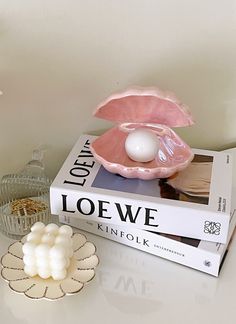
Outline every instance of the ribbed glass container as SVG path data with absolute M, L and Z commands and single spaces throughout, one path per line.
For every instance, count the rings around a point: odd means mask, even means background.
M 9 237 L 17 239 L 25 235 L 29 232 L 31 227 L 35 222 L 40 221 L 46 224 L 51 222 L 51 217 L 49 203 L 49 191 L 51 180 L 47 178 L 44 172 L 44 166 L 42 162 L 42 152 L 36 149 L 33 153 L 32 160 L 28 162 L 22 171 L 17 174 L 9 174 L 2 177 L 1 182 L 1 195 L 0 218 L 0 230 Z

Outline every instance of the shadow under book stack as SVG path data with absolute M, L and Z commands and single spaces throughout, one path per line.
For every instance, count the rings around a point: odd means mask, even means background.
M 194 159 L 187 168 L 170 178 L 150 180 L 128 179 L 105 170 L 94 158 L 90 150 L 90 143 L 97 137 L 89 135 L 82 135 L 73 148 L 53 182 L 50 189 L 50 201 L 52 214 L 59 215 L 59 221 L 117 242 L 213 275 L 218 277 L 220 269 L 229 246 L 236 222 L 236 217 L 231 200 L 232 190 L 232 158 L 229 153 L 194 149 Z

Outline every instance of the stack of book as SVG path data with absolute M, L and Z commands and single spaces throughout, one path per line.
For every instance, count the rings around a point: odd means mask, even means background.
M 226 254 L 236 223 L 236 214 L 231 208 L 232 180 L 232 158 L 228 153 L 194 149 L 194 159 L 187 168 L 170 178 L 150 180 L 128 179 L 116 174 L 106 171 L 94 158 L 90 150 L 90 143 L 96 137 L 88 135 L 82 135 L 70 153 L 52 184 L 50 190 L 51 213 L 58 216 L 61 222 L 123 244 L 213 275 L 218 277 L 220 268 Z

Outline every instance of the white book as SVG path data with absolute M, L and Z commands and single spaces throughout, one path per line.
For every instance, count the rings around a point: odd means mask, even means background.
M 164 234 L 159 234 L 133 228 L 109 224 L 93 222 L 71 216 L 61 215 L 58 217 L 60 222 L 97 235 L 146 252 L 201 271 L 210 274 L 214 276 L 218 276 L 229 247 L 231 238 L 234 231 L 236 220 L 236 210 L 234 210 L 231 217 L 229 234 L 227 243 L 225 244 L 199 240 Z
M 193 149 L 195 156 L 193 162 L 184 170 L 180 172 L 172 178 L 166 179 L 143 180 L 137 179 L 128 179 L 106 171 L 94 158 L 90 151 L 90 142 L 97 137 L 87 135 L 82 135 L 70 153 L 52 184 L 50 190 L 51 213 L 56 215 L 71 216 L 112 226 L 125 226 L 129 230 L 136 230 L 141 229 L 160 233 L 164 233 L 203 240 L 223 243 L 227 242 L 230 218 L 231 195 L 232 185 L 232 159 L 229 153 Z

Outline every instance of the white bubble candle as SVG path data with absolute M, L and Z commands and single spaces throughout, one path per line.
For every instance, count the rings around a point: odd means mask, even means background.
M 58 225 L 51 223 L 46 226 L 41 222 L 36 222 L 31 228 L 31 232 L 27 236 L 26 241 L 23 245 L 23 254 L 24 270 L 26 274 L 32 277 L 37 275 L 44 279 L 51 277 L 55 280 L 62 280 L 66 277 L 71 258 L 73 254 L 72 243 L 72 228 L 67 225 L 62 225 L 60 228 Z

